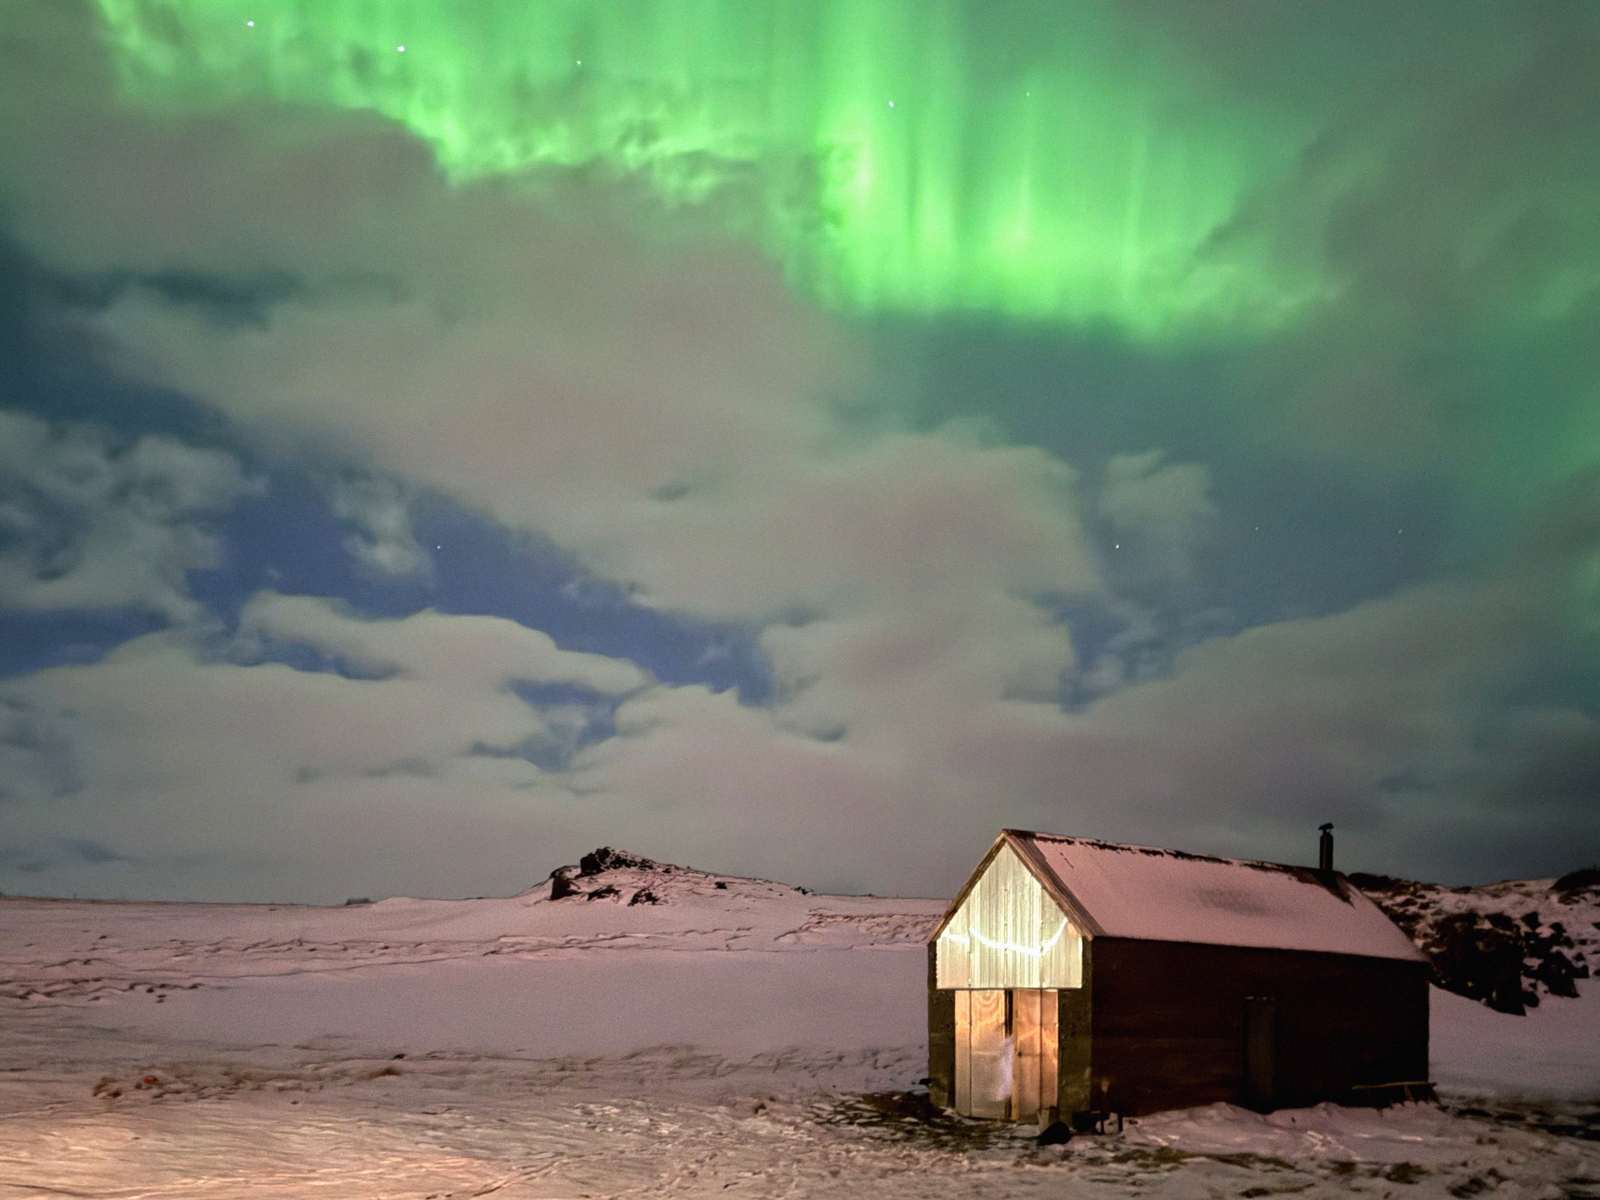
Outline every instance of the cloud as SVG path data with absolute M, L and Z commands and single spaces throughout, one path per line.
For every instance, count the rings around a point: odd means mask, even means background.
M 933 816 L 942 796 L 925 794 L 903 746 L 859 733 L 835 740 L 788 728 L 727 692 L 653 684 L 629 662 L 557 650 L 543 634 L 499 619 L 424 613 L 397 620 L 359 620 L 326 600 L 266 593 L 244 606 L 238 636 L 219 642 L 158 633 L 127 643 L 95 664 L 53 668 L 0 684 L 18 771 L 34 782 L 9 793 L 0 868 L 14 873 L 7 890 L 335 900 L 352 893 L 474 894 L 527 887 L 552 865 L 623 833 L 669 858 L 842 886 L 892 880 L 916 891 L 916 873 L 949 837 Z M 570 703 L 529 700 L 529 684 L 577 687 L 618 699 L 612 734 L 577 751 L 569 770 L 540 768 L 538 748 L 553 739 L 571 746 Z M 326 669 L 301 669 L 260 656 L 269 648 L 308 647 L 327 657 Z M 993 817 L 964 803 L 945 810 L 960 829 L 981 840 Z M 106 853 L 93 861 L 60 850 L 89 839 Z
M 1552 758 L 1519 733 L 1505 697 L 1524 683 L 1528 661 L 1562 642 L 1558 594 L 1548 579 L 1520 575 L 1429 584 L 1331 616 L 1262 626 L 1181 651 L 1170 677 L 1138 684 L 1101 699 L 1068 721 L 1073 792 L 1087 802 L 1104 795 L 1116 807 L 1118 825 L 1168 826 L 1218 850 L 1258 854 L 1264 846 L 1289 857 L 1316 822 L 1330 820 L 1355 834 L 1364 866 L 1461 875 L 1470 856 L 1459 843 L 1442 853 L 1435 830 L 1485 819 L 1506 802 L 1508 780 Z M 1551 852 L 1559 836 L 1582 838 L 1594 827 L 1591 801 L 1571 791 L 1525 807 L 1520 822 L 1470 853 L 1479 870 L 1512 856 L 1529 860 Z M 1569 712 L 1584 730 L 1591 722 Z
M 1080 710 L 1064 712 L 1052 696 L 1008 679 L 1022 661 L 991 657 L 978 631 L 826 621 L 768 630 L 765 643 L 781 682 L 771 719 L 710 694 L 645 692 L 619 709 L 616 736 L 581 755 L 573 776 L 603 795 L 653 796 L 681 811 L 714 811 L 718 831 L 739 831 L 740 855 L 810 864 L 815 876 L 914 890 L 918 879 L 958 883 L 962 864 L 946 861 L 950 846 L 980 844 L 995 825 L 1039 827 L 1247 856 L 1307 862 L 1318 823 L 1336 821 L 1349 867 L 1452 876 L 1502 870 L 1508 858 L 1553 869 L 1594 831 L 1592 797 L 1585 791 L 1597 750 L 1591 718 L 1555 706 L 1540 712 L 1538 739 L 1504 699 L 1523 683 L 1528 661 L 1561 644 L 1560 592 L 1551 575 L 1523 574 L 1432 583 L 1331 616 L 1266 625 L 1191 646 L 1160 677 L 1128 682 Z M 1045 626 L 1036 649 L 1040 684 L 1071 664 L 1065 640 Z M 1476 823 L 1497 831 L 1491 843 L 1437 835 Z M 924 641 L 940 653 L 900 648 Z M 808 676 L 798 663 L 826 664 Z
M 238 639 L 246 646 L 256 639 L 307 646 L 365 673 L 455 687 L 467 692 L 489 691 L 516 682 L 569 684 L 604 695 L 621 695 L 644 687 L 649 678 L 633 664 L 606 656 L 562 650 L 545 633 L 499 617 L 443 614 L 428 609 L 396 620 L 361 619 L 326 599 L 262 592 L 246 603 L 239 616 Z
M 71 742 L 53 722 L 40 719 L 30 706 L 16 699 L 0 698 L 0 807 L 24 803 L 40 803 L 76 790 L 82 784 L 74 765 Z
M 397 621 L 357 621 L 324 600 L 266 594 L 246 605 L 238 640 L 220 643 L 157 633 L 126 643 L 95 664 L 53 668 L 0 684 L 8 778 L 0 870 L 32 866 L 25 887 L 58 893 L 187 895 L 195 898 L 339 900 L 354 890 L 462 895 L 527 887 L 574 850 L 611 834 L 605 814 L 527 758 L 545 738 L 568 738 L 566 705 L 551 705 L 553 721 L 514 689 L 518 683 L 561 683 L 616 694 L 640 687 L 646 679 L 631 663 L 557 650 L 545 635 L 500 619 L 423 613 Z M 283 639 L 391 673 L 375 679 L 258 660 L 261 638 Z M 93 844 L 102 853 L 61 855 L 59 847 Z
M 646 509 L 637 524 L 624 527 L 628 542 L 601 551 L 597 559 L 615 575 L 641 584 L 643 597 L 669 607 L 718 616 L 761 620 L 798 611 L 851 611 L 867 608 L 987 601 L 993 594 L 1035 597 L 1099 590 L 1098 573 L 1079 522 L 1070 467 L 1036 448 L 985 445 L 960 426 L 923 433 L 886 432 L 811 453 L 798 452 L 747 467 L 702 491 Z
M 344 546 L 364 569 L 379 577 L 431 576 L 431 559 L 415 537 L 408 501 L 401 488 L 391 481 L 368 479 L 340 479 L 333 484 L 333 509 L 339 517 L 356 525 L 360 532 L 347 538 Z
M 851 740 L 822 739 L 780 727 L 763 711 L 740 706 L 733 695 L 693 686 L 649 691 L 625 702 L 616 713 L 617 736 L 589 747 L 575 761 L 571 775 L 574 785 L 609 813 L 656 840 L 664 855 L 721 869 L 731 868 L 826 888 L 899 887 L 916 894 L 918 869 L 925 866 L 929 847 L 945 840 L 937 797 L 922 793 L 900 752 L 876 753 Z
M 245 607 L 238 639 L 218 646 L 159 633 L 128 643 L 97 664 L 49 669 L 3 685 L 14 771 L 38 783 L 8 793 L 5 861 L 31 889 L 333 900 L 352 891 L 465 894 L 524 887 L 556 861 L 624 832 L 670 858 L 835 886 L 938 893 L 958 884 L 972 851 L 1000 824 L 1053 828 L 1295 861 L 1309 856 L 1315 824 L 1334 819 L 1350 868 L 1437 867 L 1511 853 L 1552 856 L 1595 831 L 1590 796 L 1597 743 L 1593 720 L 1557 709 L 1529 710 L 1502 727 L 1491 703 L 1550 624 L 1545 592 L 1510 581 L 1434 585 L 1330 617 L 1259 628 L 1187 650 L 1173 676 L 1130 686 L 1073 714 L 1008 679 L 979 640 L 932 636 L 939 651 L 896 654 L 886 632 L 820 621 L 803 660 L 839 659 L 770 710 L 740 705 L 733 693 L 653 684 L 627 662 L 556 650 L 542 634 L 496 619 L 425 613 L 399 620 L 358 620 L 323 599 L 262 594 Z M 552 770 L 528 760 L 541 739 L 568 737 L 566 705 L 531 703 L 512 686 L 536 680 L 617 697 L 613 730 Z M 357 673 L 300 669 L 258 657 L 264 645 L 307 645 Z M 1458 830 L 1474 820 L 1500 830 L 1497 848 L 1461 846 Z M 96 861 L 59 854 L 61 839 L 90 839 L 106 853 Z M 1039 630 L 1050 673 L 1064 661 L 1064 643 Z
M 1209 498 L 1210 474 L 1205 466 L 1192 463 L 1163 463 L 1164 451 L 1154 450 L 1140 454 L 1111 456 L 1094 507 L 1113 533 L 1119 579 L 1129 583 L 1150 582 L 1182 583 L 1192 575 L 1194 556 L 1218 510 Z
M 828 602 L 843 591 L 889 595 L 933 582 L 966 588 L 965 577 L 1000 573 L 999 585 L 1054 591 L 1093 589 L 1098 582 L 1082 541 L 1065 465 L 1036 449 L 980 446 L 961 428 L 922 434 L 860 434 L 835 421 L 803 379 L 758 378 L 739 361 L 750 351 L 675 303 L 655 313 L 629 313 L 639 300 L 629 294 L 578 343 L 552 344 L 541 314 L 511 308 L 481 322 L 443 321 L 409 306 L 282 308 L 264 328 L 225 329 L 197 322 L 154 303 L 133 300 L 108 312 L 101 327 L 160 367 L 160 381 L 212 400 L 250 424 L 265 416 L 348 448 L 377 466 L 481 507 L 508 524 L 546 531 L 606 576 L 636 586 L 642 599 L 702 615 L 758 618 L 787 607 Z M 658 335 L 664 361 L 624 370 L 617 361 Z M 674 360 L 686 362 L 693 378 L 673 379 Z M 726 281 L 733 296 L 746 291 L 737 278 Z
M 130 441 L 85 424 L 53 424 L 19 413 L 0 410 L 0 606 L 31 612 L 139 607 L 178 620 L 193 620 L 201 611 L 187 592 L 186 572 L 219 564 L 220 541 L 210 527 L 242 497 L 262 492 L 263 483 L 248 478 L 232 455 L 155 436 Z

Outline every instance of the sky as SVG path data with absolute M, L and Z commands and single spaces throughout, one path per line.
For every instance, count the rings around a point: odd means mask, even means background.
M 1600 856 L 1600 6 L 1577 0 L 11 0 L 0 6 L 0 891 L 15 894 L 335 903 L 352 896 L 509 894 L 598 845 L 826 890 L 950 895 L 1002 826 L 1307 863 L 1321 822 L 1336 825 L 1338 866 L 1452 883 L 1561 874 Z

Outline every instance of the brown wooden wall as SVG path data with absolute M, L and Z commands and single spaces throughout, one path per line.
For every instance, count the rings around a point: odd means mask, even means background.
M 936 944 L 931 942 L 928 947 L 928 998 L 929 1098 L 933 1104 L 943 1107 L 953 1107 L 955 1076 L 955 1024 L 954 991 L 937 989 Z
M 1351 1102 L 1351 1085 L 1427 1079 L 1428 1005 L 1427 970 L 1425 963 L 1302 952 L 1097 938 L 1087 945 L 1086 980 L 1091 1009 L 1090 1103 L 1084 1107 L 1136 1114 L 1217 1102 L 1244 1103 L 1245 999 L 1254 995 L 1274 998 L 1275 1026 L 1272 1048 L 1275 1090 L 1270 1107 L 1295 1107 L 1327 1100 Z M 1062 1059 L 1064 1111 L 1069 1112 L 1067 1014 L 1063 1003 Z
M 1063 1118 L 1096 1107 L 1091 1101 L 1091 1054 L 1094 1019 L 1092 1004 L 1093 959 L 1089 951 L 1090 943 L 1086 938 L 1082 972 L 1083 986 L 1076 989 L 1062 989 L 1058 991 L 1059 1043 L 1058 1049 L 1060 1077 L 1058 1111 Z

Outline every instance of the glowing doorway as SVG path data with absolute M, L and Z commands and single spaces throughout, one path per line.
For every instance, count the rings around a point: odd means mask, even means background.
M 955 991 L 955 1108 L 961 1115 L 1047 1124 L 1056 1117 L 1059 1066 L 1057 990 L 1053 989 L 963 989 Z

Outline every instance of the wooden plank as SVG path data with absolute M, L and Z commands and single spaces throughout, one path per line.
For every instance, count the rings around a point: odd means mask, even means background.
M 938 1107 L 953 1107 L 955 1086 L 955 992 L 936 988 L 936 953 L 933 944 L 927 947 L 928 963 L 928 1072 L 930 1101 Z
M 1275 996 L 1245 996 L 1245 1075 L 1244 1086 L 1246 1106 L 1262 1112 L 1271 1111 L 1276 1105 L 1276 1047 L 1277 1025 Z
M 1042 1078 L 1041 1034 L 1041 991 L 1037 989 L 1017 989 L 1012 994 L 1012 1035 L 1015 1051 L 1015 1065 L 1013 1069 L 1012 1119 L 1017 1121 L 1036 1122 L 1041 1104 Z
M 1008 1036 L 1006 992 L 1000 989 L 969 990 L 970 1006 L 970 1105 L 967 1116 L 1005 1120 L 1009 1115 L 1012 1090 L 1013 1048 Z
M 1056 989 L 1043 989 L 1040 994 L 1040 1117 L 1039 1124 L 1043 1127 L 1059 1117 L 1058 1099 L 1060 1075 L 1058 993 Z
M 1097 940 L 1088 941 L 1084 964 L 1085 985 L 1082 989 L 1061 990 L 1057 992 L 1059 1075 L 1057 1106 L 1063 1118 L 1094 1108 L 1091 1083 L 1095 1025 L 1093 1003 Z
M 963 1115 L 971 1115 L 971 992 L 964 990 L 954 991 L 955 1041 L 955 1087 L 954 1106 L 957 1112 Z

